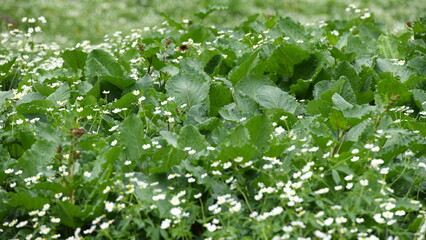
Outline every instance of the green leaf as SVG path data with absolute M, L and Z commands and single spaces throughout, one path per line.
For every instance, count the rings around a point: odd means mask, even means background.
M 57 104 L 57 102 L 66 101 L 64 100 L 69 100 L 70 96 L 70 90 L 68 84 L 66 84 L 66 83 L 61 86 L 54 92 L 45 99 L 55 104 Z
M 227 138 L 224 142 L 225 147 L 226 146 L 237 147 L 242 147 L 245 145 L 250 144 L 251 140 L 249 131 L 245 127 L 241 125 L 237 125 L 229 134 Z
M 178 135 L 175 133 L 167 131 L 160 131 L 160 135 L 167 141 L 167 143 L 175 147 L 176 149 L 177 147 L 177 145 Z
M 88 54 L 80 50 L 75 49 L 73 50 L 65 50 L 61 55 L 64 61 L 64 65 L 62 65 L 66 68 L 72 68 L 76 73 L 78 69 L 84 70 L 84 68 L 88 55 Z
M 118 160 L 122 152 L 122 148 L 119 147 L 119 146 L 115 146 L 109 149 L 107 148 L 109 147 L 105 147 L 100 155 L 98 155 L 96 159 L 93 163 L 93 169 L 91 173 L 91 175 L 88 180 L 91 181 L 95 180 L 98 181 L 103 174 L 107 173 L 107 175 L 109 174 L 108 172 L 112 170 L 112 167 L 114 163 Z M 108 178 L 108 176 L 104 177 Z
M 163 148 L 162 148 L 154 153 L 152 157 L 152 168 L 150 168 L 149 172 L 152 173 L 164 173 L 169 171 L 172 167 L 177 165 L 181 163 L 181 161 L 185 159 L 187 157 L 187 153 L 184 151 L 180 149 L 178 149 L 172 146 L 168 146 Z
M 312 115 L 316 115 L 320 114 L 324 116 L 324 117 L 328 116 L 331 112 L 333 105 L 330 101 L 325 100 L 321 99 L 314 99 L 316 100 L 311 100 L 307 105 L 306 112 Z
M 109 75 L 105 76 L 100 76 L 99 79 L 106 81 L 116 86 L 122 90 L 126 88 L 135 83 L 135 81 L 131 79 L 127 78 L 112 76 Z
M 258 115 L 253 117 L 246 122 L 244 126 L 246 127 L 249 132 L 250 138 L 253 143 L 260 148 L 261 148 L 267 145 L 270 138 L 270 134 L 272 133 L 272 125 L 268 119 L 265 115 Z
M 209 93 L 210 107 L 210 115 L 212 116 L 216 116 L 220 108 L 232 102 L 232 93 L 230 89 L 224 85 L 212 84 L 210 87 Z
M 275 86 L 275 84 L 269 78 L 262 76 L 250 74 L 242 78 L 235 87 L 235 91 L 240 91 L 254 100 L 255 100 L 256 91 L 260 88 L 264 86 Z
M 403 45 L 403 43 L 399 41 L 396 37 L 392 36 L 389 36 L 381 35 L 378 40 L 378 48 L 380 52 L 384 58 L 393 59 L 404 59 L 408 54 L 407 48 Z
M 352 108 L 353 106 L 353 105 L 349 103 L 341 96 L 337 93 L 335 93 L 334 95 L 333 93 L 332 100 L 335 108 L 339 110 L 343 110 L 348 108 Z
M 299 23 L 288 17 L 284 17 L 286 18 L 282 18 L 278 19 L 276 26 L 274 28 L 275 32 L 276 30 L 280 35 L 284 37 L 288 37 L 290 41 L 294 43 L 298 41 L 299 40 L 304 40 L 307 38 L 305 37 L 306 33 L 304 27 Z
M 356 142 L 361 141 L 360 137 L 367 131 L 374 131 L 374 126 L 371 120 L 369 120 L 367 119 L 353 127 L 349 130 L 345 139 L 348 141 Z
M 124 152 L 126 157 L 130 160 L 134 160 L 135 162 L 139 162 L 145 150 L 141 147 L 146 143 L 144 128 L 142 120 L 137 116 L 131 115 L 125 119 L 121 124 L 120 128 L 121 132 L 119 139 L 120 143 L 125 147 Z
M 339 184 L 341 180 L 340 177 L 339 173 L 337 171 L 333 169 L 331 173 L 332 173 L 332 177 L 333 179 L 336 184 Z
M 242 63 L 238 66 L 233 69 L 229 74 L 229 79 L 233 85 L 235 85 L 244 77 L 249 74 L 251 70 L 256 64 L 256 60 L 258 55 L 258 51 L 254 51 L 247 59 L 247 60 Z
M 330 122 L 333 128 L 337 129 L 346 130 L 348 129 L 348 125 L 347 120 L 340 111 L 333 110 L 330 116 Z
M 55 143 L 48 141 L 44 139 L 40 139 L 33 144 L 30 149 L 26 151 L 18 161 L 18 167 L 23 171 L 22 175 L 25 177 L 29 177 L 37 175 L 38 173 L 42 173 L 46 172 L 46 166 L 52 163 L 54 158 L 56 154 L 56 149 L 57 145 Z
M 385 100 L 392 104 L 401 105 L 410 103 L 412 99 L 412 93 L 408 91 L 404 84 L 391 77 L 389 78 L 381 79 L 377 85 L 377 92 L 381 95 L 385 97 Z
M 364 85 L 364 81 L 361 81 L 361 80 L 357 72 L 353 66 L 347 61 L 342 61 L 337 64 L 335 71 L 335 75 L 336 79 L 340 78 L 342 76 L 346 76 L 350 83 L 352 88 L 355 92 L 360 92 L 362 89 Z
M 3 111 L 6 107 L 5 102 L 6 104 L 6 99 L 11 99 L 14 95 L 12 91 L 0 91 L 0 112 Z
M 95 49 L 90 52 L 87 58 L 85 66 L 86 77 L 90 79 L 96 76 L 108 76 L 123 77 L 123 73 L 120 66 L 117 62 L 115 58 L 107 52 L 103 50 L 99 49 Z
M 29 210 L 33 210 L 42 209 L 45 204 L 49 203 L 49 199 L 31 195 L 28 191 L 22 191 L 20 192 L 15 193 L 13 192 L 9 192 L 9 196 L 11 197 L 8 203 L 9 206 L 14 207 L 21 207 L 21 206 Z
M 284 76 L 292 77 L 294 72 L 294 65 L 298 64 L 305 60 L 309 58 L 310 54 L 306 51 L 299 47 L 300 46 L 286 44 L 286 45 L 276 48 L 269 59 L 267 60 L 266 71 L 279 74 L 279 75 Z
M 207 16 L 216 11 L 226 10 L 227 8 L 228 7 L 220 6 L 210 6 L 206 8 L 201 10 L 197 11 L 194 15 L 201 19 L 205 19 Z
M 192 149 L 198 152 L 206 149 L 207 145 L 207 143 L 203 135 L 201 135 L 196 127 L 189 125 L 187 125 L 182 128 L 179 134 L 179 136 L 177 140 L 177 146 L 182 149 L 186 147 L 190 147 Z
M 85 214 L 80 208 L 81 207 L 72 204 L 66 201 L 62 201 L 57 203 L 57 204 L 53 210 L 55 214 L 55 217 L 59 217 L 61 219 L 61 223 L 71 228 L 76 228 L 80 226 L 81 224 L 81 218 L 83 218 Z
M 11 69 L 17 58 L 18 57 L 15 57 L 10 60 L 0 65 L 0 72 L 7 74 L 8 74 L 10 69 Z
M 405 82 L 406 81 L 413 75 L 417 73 L 416 71 L 404 65 L 400 65 L 395 62 L 395 61 L 388 59 L 377 59 L 376 64 L 377 72 L 381 73 L 382 72 L 388 72 L 392 73 L 394 77 L 399 77 L 401 82 Z
M 181 73 L 172 77 L 167 81 L 166 86 L 167 93 L 171 96 L 176 97 L 177 102 L 180 104 L 186 104 L 190 107 L 207 102 L 208 98 L 209 90 L 209 84 L 203 79 L 195 75 L 190 74 L 186 73 Z
M 256 91 L 255 98 L 258 103 L 262 106 L 266 108 L 279 108 L 283 109 L 288 112 L 294 114 L 299 104 L 297 102 L 294 97 L 293 97 L 287 93 L 276 87 L 270 86 L 263 86 Z

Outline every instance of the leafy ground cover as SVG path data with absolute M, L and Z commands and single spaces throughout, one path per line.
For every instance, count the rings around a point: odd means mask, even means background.
M 307 24 L 330 19 L 348 19 L 349 14 L 345 10 L 349 1 L 333 0 L 200 0 L 195 1 L 189 0 L 182 0 L 178 2 L 171 0 L 152 1 L 148 0 L 83 0 L 73 1 L 71 5 L 68 0 L 0 0 L 0 30 L 4 30 L 4 22 L 9 22 L 21 28 L 29 27 L 20 21 L 24 17 L 33 17 L 44 16 L 50 22 L 43 27 L 43 34 L 38 36 L 43 43 L 56 42 L 63 46 L 72 47 L 77 42 L 88 40 L 95 44 L 102 43 L 104 35 L 119 31 L 129 36 L 131 30 L 157 25 L 164 21 L 164 16 L 169 16 L 175 19 L 194 19 L 193 13 L 212 5 L 222 6 L 222 10 L 213 13 L 203 21 L 205 25 L 234 26 L 245 21 L 246 17 L 255 13 L 266 14 L 276 14 L 282 16 L 289 16 L 303 24 Z M 375 14 L 376 19 L 387 24 L 381 26 L 384 30 L 389 31 L 404 29 L 404 22 L 414 20 L 426 12 L 426 6 L 422 0 L 371 0 L 354 2 L 360 10 L 367 8 L 372 10 Z
M 84 41 L 71 48 L 37 42 L 34 37 L 46 23 L 44 17 L 23 19 L 30 27 L 25 31 L 15 30 L 2 34 L 0 49 L 0 199 L 1 239 L 424 239 L 426 228 L 426 140 L 426 18 L 408 23 L 405 31 L 397 35 L 384 33 L 369 11 L 350 6 L 348 10 L 354 17 L 348 20 L 333 20 L 305 26 L 287 17 L 254 15 L 238 26 L 230 28 L 207 26 L 200 21 L 180 22 L 170 19 L 157 27 L 133 31 L 129 36 L 118 33 L 107 36 L 99 46 Z M 204 18 L 216 8 L 198 12 L 199 18 Z

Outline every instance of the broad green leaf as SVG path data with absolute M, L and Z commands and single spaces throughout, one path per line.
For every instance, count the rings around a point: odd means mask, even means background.
M 112 55 L 105 51 L 100 49 L 95 49 L 90 52 L 88 56 L 85 65 L 86 78 L 90 79 L 96 76 L 108 76 L 123 77 L 123 73 L 120 66 Z
M 198 152 L 204 150 L 207 146 L 207 144 L 203 135 L 201 135 L 196 127 L 189 125 L 183 127 L 180 131 L 179 136 L 177 140 L 177 146 L 182 149 L 189 147 L 194 150 Z
M 219 112 L 219 113 L 222 117 L 224 119 L 228 121 L 235 122 L 240 122 L 246 115 L 240 112 L 235 103 L 231 103 L 223 107 Z
M 121 124 L 121 133 L 119 139 L 120 142 L 125 148 L 124 152 L 127 159 L 132 160 L 136 162 L 139 162 L 144 151 L 146 151 L 142 147 L 147 141 L 145 138 L 144 126 L 142 121 L 139 117 L 134 115 L 131 115 L 125 119 Z
M 181 163 L 181 161 L 187 158 L 187 154 L 184 150 L 178 149 L 172 146 L 168 146 L 168 147 L 161 148 L 160 150 L 156 151 L 153 155 L 150 163 L 152 166 L 149 171 L 151 173 L 167 173 L 172 167 L 177 165 Z
M 64 60 L 64 67 L 67 68 L 72 68 L 76 73 L 78 69 L 84 70 L 84 68 L 88 54 L 80 50 L 79 50 L 73 49 L 75 50 L 65 50 L 61 55 L 61 56 Z
M 209 84 L 203 79 L 198 76 L 186 73 L 182 73 L 177 75 L 176 75 L 169 79 L 166 84 L 166 89 L 168 94 L 176 98 L 177 102 L 180 104 L 186 104 L 190 107 L 196 105 L 206 103 L 208 99 L 209 89 Z
M 232 93 L 230 89 L 224 85 L 212 84 L 210 87 L 209 93 L 210 107 L 210 115 L 215 116 L 216 116 L 220 108 L 232 102 Z
M 44 96 L 38 93 L 34 92 L 33 92 L 25 95 L 16 102 L 16 106 L 18 106 L 24 103 L 28 103 L 33 101 L 36 100 L 41 100 L 45 99 Z
M 118 147 L 119 146 L 115 146 L 109 149 L 107 148 L 109 147 L 105 147 L 100 155 L 98 155 L 96 159 L 93 163 L 93 169 L 91 172 L 91 176 L 89 177 L 89 181 L 96 180 L 98 181 L 102 175 L 106 173 L 109 174 L 108 172 L 112 170 L 113 166 L 113 165 L 119 158 L 122 151 L 122 148 Z M 104 177 L 108 178 L 108 175 Z
M 12 207 L 23 207 L 27 209 L 28 210 L 37 210 L 42 209 L 44 205 L 50 202 L 51 201 L 47 198 L 40 197 L 32 195 L 31 195 L 29 191 L 22 191 L 17 193 L 13 192 L 9 192 L 10 199 L 7 204 L 8 205 Z
M 167 143 L 175 147 L 176 149 L 177 147 L 177 141 L 179 136 L 175 133 L 167 131 L 160 131 L 160 135 L 167 141 Z
M 270 86 L 264 86 L 259 88 L 256 92 L 255 97 L 256 101 L 262 106 L 266 108 L 279 108 L 283 109 L 288 112 L 294 114 L 299 104 L 297 102 L 292 96 L 287 93 L 276 87 Z
M 225 10 L 228 8 L 226 7 L 220 6 L 216 6 L 212 5 L 214 6 L 210 6 L 201 10 L 197 11 L 194 15 L 201 19 L 205 19 L 206 17 L 212 13 L 218 11 Z
M 116 86 L 122 90 L 126 88 L 135 83 L 135 81 L 131 79 L 127 78 L 113 76 L 107 75 L 105 76 L 100 76 L 99 79 L 106 81 Z
M 414 101 L 416 105 L 419 109 L 422 109 L 422 111 L 426 111 L 426 103 L 425 105 L 426 99 L 426 91 L 419 89 L 415 89 L 413 90 L 412 90 Z
M 361 140 L 360 137 L 367 131 L 374 131 L 373 126 L 374 128 L 372 121 L 367 119 L 353 127 L 349 130 L 345 139 L 347 141 L 357 142 Z
M 257 146 L 261 148 L 267 145 L 270 138 L 270 134 L 272 133 L 272 125 L 271 123 L 265 115 L 257 115 L 248 120 L 244 125 L 247 129 L 249 132 L 251 141 Z
M 353 106 L 353 105 L 349 103 L 341 96 L 337 93 L 335 93 L 334 95 L 333 93 L 332 100 L 335 108 L 339 110 L 343 110 L 345 109 L 352 108 Z
M 403 59 L 407 55 L 408 51 L 407 47 L 395 37 L 393 36 L 389 36 L 381 35 L 378 40 L 378 48 L 380 52 L 384 58 L 393 59 Z
M 326 100 L 320 99 L 316 99 L 309 101 L 309 103 L 307 105 L 306 112 L 312 115 L 316 115 L 320 114 L 324 116 L 324 117 L 328 116 L 331 112 L 333 106 L 332 102 Z
M 288 17 L 284 17 L 286 18 L 279 18 L 275 27 L 275 30 L 280 33 L 280 35 L 284 37 L 288 37 L 293 43 L 297 42 L 299 40 L 304 40 L 307 38 L 305 37 L 306 33 L 304 27 L 299 23 Z
M 292 77 L 294 72 L 294 66 L 309 58 L 310 53 L 295 45 L 286 44 L 275 49 L 271 57 L 267 60 L 266 71 L 276 73 L 282 76 Z
M 17 57 L 12 58 L 11 60 L 7 61 L 4 63 L 0 65 L 0 72 L 7 74 L 12 67 L 16 61 Z
M 268 78 L 263 76 L 255 75 L 250 74 L 242 78 L 235 87 L 236 92 L 237 91 L 241 91 L 242 92 L 254 100 L 255 100 L 256 91 L 260 88 L 264 86 L 275 86 L 275 84 Z
M 55 143 L 44 139 L 40 139 L 33 144 L 30 149 L 26 151 L 18 161 L 18 168 L 23 171 L 22 176 L 27 177 L 31 177 L 36 175 L 39 173 L 43 173 L 47 171 L 46 166 L 53 163 L 56 154 L 56 150 L 57 146 Z
M 58 102 L 66 101 L 69 100 L 70 96 L 70 90 L 68 84 L 64 84 L 61 86 L 54 92 L 45 99 L 48 100 L 55 104 L 58 104 Z
M 256 51 L 250 55 L 247 59 L 247 60 L 242 63 L 238 66 L 233 69 L 229 74 L 229 79 L 233 85 L 235 85 L 244 77 L 249 74 L 251 70 L 256 64 L 256 60 L 258 55 L 258 51 Z
M 364 81 L 361 80 L 358 74 L 355 69 L 349 62 L 345 61 L 342 61 L 337 64 L 335 71 L 335 75 L 336 79 L 340 78 L 342 76 L 346 76 L 348 79 L 354 91 L 357 92 L 361 91 L 364 85 Z
M 386 79 L 381 79 L 377 85 L 377 90 L 378 94 L 382 95 L 389 104 L 392 104 L 401 105 L 410 103 L 412 99 L 412 93 L 408 91 L 408 90 L 404 85 L 404 84 L 397 80 L 393 78 L 384 78 Z
M 332 110 L 332 112 L 330 116 L 330 122 L 333 128 L 337 129 L 346 130 L 348 129 L 348 124 L 346 119 L 340 111 Z
M 0 91 L 0 112 L 2 111 L 6 108 L 5 101 L 6 103 L 6 99 L 11 99 L 14 95 L 12 91 Z
M 250 144 L 251 140 L 249 131 L 245 127 L 241 125 L 237 125 L 229 134 L 227 138 L 224 142 L 223 144 L 226 146 L 237 147 L 242 147 L 245 145 Z
M 258 103 L 256 101 L 249 97 L 239 91 L 234 94 L 234 96 L 235 102 L 239 111 L 245 115 L 250 116 L 257 115 L 255 114 L 260 114 L 259 107 Z
M 392 73 L 394 77 L 399 77 L 401 82 L 403 82 L 407 81 L 410 77 L 412 75 L 417 73 L 418 72 L 412 69 L 411 69 L 404 65 L 399 65 L 396 61 L 388 59 L 377 59 L 376 64 L 377 72 L 381 73 L 382 72 L 388 72 Z
M 85 213 L 81 210 L 79 206 L 75 205 L 72 204 L 66 201 L 59 201 L 53 210 L 55 216 L 60 218 L 61 219 L 61 223 L 68 227 L 72 228 L 76 228 L 82 225 L 81 218 L 85 217 Z

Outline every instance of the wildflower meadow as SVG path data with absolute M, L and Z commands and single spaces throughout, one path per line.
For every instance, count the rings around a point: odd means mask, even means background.
M 163 21 L 153 26 L 141 26 L 126 33 L 110 32 L 99 44 L 86 41 L 66 45 L 43 40 L 44 29 L 49 27 L 49 18 L 44 16 L 27 16 L 19 19 L 19 24 L 4 23 L 0 39 L 0 239 L 206 239 L 274 239 L 348 239 L 425 240 L 426 230 L 426 16 L 406 21 L 397 33 L 385 30 L 372 11 L 352 4 L 341 9 L 344 17 L 307 24 L 279 14 L 256 14 L 233 26 L 208 23 L 209 16 L 227 10 L 219 5 L 196 11 L 189 20 L 165 16 Z

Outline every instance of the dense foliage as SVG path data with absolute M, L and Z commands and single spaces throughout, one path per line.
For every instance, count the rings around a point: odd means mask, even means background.
M 277 16 L 254 16 L 235 28 L 212 27 L 193 21 L 178 22 L 171 19 L 156 28 L 135 31 L 127 36 L 117 33 L 106 37 L 104 43 L 94 46 L 84 42 L 67 49 L 34 41 L 34 34 L 39 34 L 45 21 L 44 17 L 22 19 L 29 26 L 25 32 L 16 29 L 2 35 L 0 49 L 0 202 L 0 239 L 423 239 L 426 231 L 426 17 L 407 24 L 407 30 L 397 35 L 383 33 L 370 12 L 352 6 L 347 9 L 354 17 L 346 21 L 331 21 L 305 26 L 291 19 Z M 211 8 L 197 13 L 200 20 L 218 8 Z

